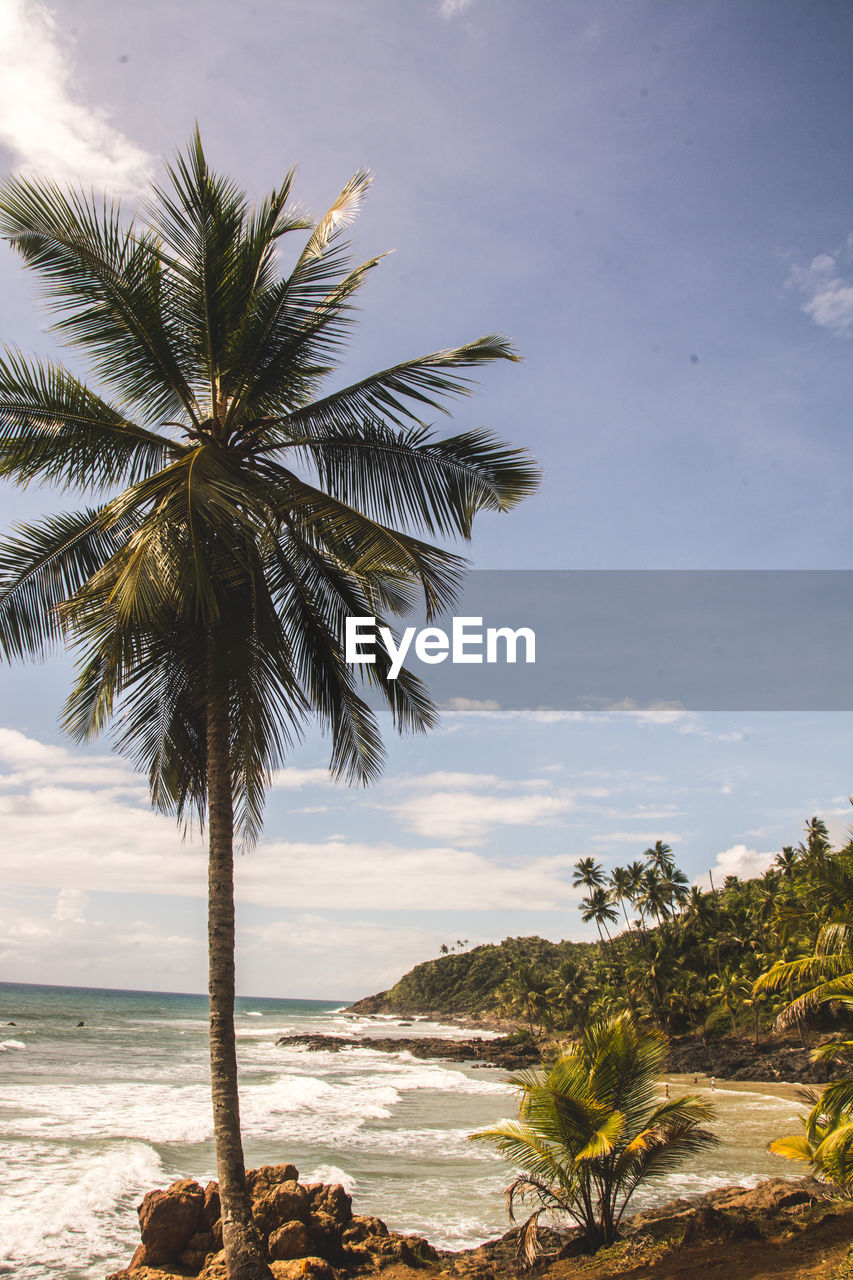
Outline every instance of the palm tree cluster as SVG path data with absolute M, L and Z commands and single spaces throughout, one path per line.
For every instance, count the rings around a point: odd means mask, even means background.
M 327 391 L 353 318 L 353 298 L 379 259 L 351 266 L 342 236 L 365 195 L 369 175 L 358 172 L 316 226 L 290 204 L 292 173 L 254 208 L 238 185 L 210 169 L 197 134 L 140 213 L 128 220 L 114 202 L 33 178 L 11 178 L 0 188 L 0 231 L 41 280 L 58 335 L 87 357 L 98 389 L 59 365 L 9 352 L 0 362 L 0 474 L 21 486 L 39 482 L 87 493 L 91 505 L 18 528 L 0 550 L 0 654 L 9 659 L 41 655 L 58 643 L 72 647 L 78 676 L 65 708 L 65 727 L 80 741 L 113 726 L 115 742 L 147 775 L 156 808 L 206 824 L 209 847 L 209 989 L 213 1111 L 227 1268 L 230 1280 L 269 1280 L 247 1196 L 239 1120 L 234 1024 L 234 840 L 250 845 L 260 833 L 267 780 L 314 715 L 330 736 L 332 774 L 357 784 L 375 780 L 383 765 L 380 723 L 368 697 L 371 688 L 399 730 L 425 730 L 436 716 L 424 686 L 406 670 L 392 680 L 384 654 L 356 669 L 344 662 L 344 621 L 351 615 L 391 619 L 421 600 L 429 617 L 453 603 L 465 562 L 429 539 L 469 538 L 478 510 L 507 511 L 536 487 L 539 472 L 528 456 L 480 429 L 440 438 L 421 420 L 472 389 L 461 371 L 516 357 L 509 341 L 495 334 L 402 363 Z M 297 230 L 309 232 L 303 247 L 285 252 Z
M 815 817 L 807 822 L 804 842 L 783 848 L 764 875 L 747 881 L 731 875 L 709 891 L 690 884 L 667 843 L 659 841 L 628 866 L 606 871 L 592 856 L 576 862 L 573 882 L 588 891 L 578 904 L 582 919 L 596 924 L 600 940 L 548 965 L 525 957 L 509 957 L 493 1008 L 523 1018 L 532 1032 L 582 1029 L 587 1023 L 628 1009 L 671 1033 L 750 1033 L 756 1041 L 776 1024 L 804 1033 L 821 1006 L 853 993 L 853 906 L 842 920 L 839 908 L 853 902 L 853 847 L 832 851 L 824 822 Z

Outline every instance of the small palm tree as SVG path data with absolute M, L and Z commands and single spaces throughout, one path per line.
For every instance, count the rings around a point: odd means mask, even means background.
M 592 1251 L 613 1241 L 636 1188 L 646 1181 L 669 1173 L 685 1159 L 718 1140 L 704 1126 L 713 1112 L 701 1099 L 688 1095 L 660 1102 L 658 1080 L 664 1066 L 668 1042 L 662 1032 L 640 1028 L 630 1014 L 625 1014 L 588 1026 L 583 1035 L 547 1069 L 521 1072 L 509 1081 L 520 1091 L 519 1120 L 506 1120 L 471 1137 L 495 1145 L 502 1156 L 523 1171 L 507 1191 L 511 1217 L 516 1203 L 531 1199 L 538 1206 L 523 1226 L 522 1239 L 529 1259 L 536 1252 L 536 1229 L 542 1212 L 567 1216 L 582 1229 Z
M 0 474 L 22 485 L 39 481 L 98 494 L 98 505 L 20 528 L 0 552 L 0 654 L 8 658 L 40 655 L 55 644 L 70 643 L 78 656 L 78 680 L 66 707 L 65 725 L 81 741 L 115 724 L 117 745 L 146 771 L 156 808 L 206 822 L 209 848 L 208 906 L 211 1079 L 224 1243 L 229 1280 L 268 1280 L 246 1186 L 239 1118 L 235 1026 L 233 838 L 252 844 L 260 832 L 266 784 L 312 713 L 331 734 L 331 768 L 336 777 L 367 784 L 382 771 L 381 729 L 360 682 L 372 684 L 400 730 L 429 728 L 435 715 L 423 685 L 404 670 L 394 681 L 382 652 L 358 677 L 344 659 L 345 618 L 405 613 L 421 593 L 428 615 L 453 602 L 463 561 L 414 535 L 469 537 L 478 510 L 507 510 L 536 486 L 536 468 L 482 430 L 437 440 L 418 415 L 470 389 L 457 370 L 516 355 L 497 335 L 405 362 L 337 390 L 324 389 L 352 319 L 352 298 L 377 260 L 351 268 L 341 238 L 367 190 L 368 174 L 358 173 L 309 235 L 288 276 L 278 272 L 282 239 L 310 223 L 289 207 L 292 174 L 253 210 L 237 185 L 210 170 L 197 134 L 140 220 L 126 223 L 117 205 L 35 179 L 12 178 L 0 189 L 0 231 L 43 280 L 62 337 L 85 353 L 103 390 L 97 392 L 63 368 L 10 354 L 0 362 Z

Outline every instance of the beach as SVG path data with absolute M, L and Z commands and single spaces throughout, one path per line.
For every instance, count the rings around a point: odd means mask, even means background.
M 2 1051 L 0 1055 L 0 1272 L 29 1280 L 50 1276 L 95 1280 L 126 1262 L 139 1240 L 135 1209 L 145 1191 L 187 1176 L 206 1182 L 216 1176 L 207 1078 L 206 1000 L 201 996 L 1 985 Z M 503 1194 L 511 1174 L 491 1150 L 467 1140 L 467 1133 L 515 1110 L 502 1069 L 350 1047 L 334 1053 L 275 1044 L 281 1035 L 332 1034 L 368 1040 L 380 1036 L 470 1038 L 470 1029 L 393 1017 L 355 1018 L 330 1001 L 239 1000 L 237 1013 L 243 1117 L 247 1165 L 294 1161 L 305 1181 L 341 1182 L 352 1194 L 359 1213 L 381 1215 L 391 1229 L 426 1236 L 437 1248 L 468 1249 L 507 1231 Z M 798 1168 L 766 1153 L 767 1140 L 798 1128 L 795 1086 L 719 1082 L 713 1098 L 722 1145 L 670 1176 L 637 1192 L 636 1208 L 734 1183 L 753 1185 L 765 1177 L 798 1176 Z M 671 1091 L 692 1086 L 692 1076 L 667 1076 Z

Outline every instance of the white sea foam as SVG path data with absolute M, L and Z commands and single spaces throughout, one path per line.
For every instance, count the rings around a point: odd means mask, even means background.
M 304 1183 L 321 1182 L 329 1184 L 340 1184 L 348 1194 L 352 1195 L 358 1184 L 356 1178 L 337 1166 L 329 1164 L 322 1164 L 306 1173 L 301 1173 L 301 1181 Z
M 103 1264 L 95 1262 L 87 1269 L 86 1259 L 128 1259 L 139 1240 L 133 1206 L 147 1189 L 164 1181 L 164 1169 L 155 1151 L 148 1144 L 123 1142 L 97 1148 L 67 1147 L 38 1142 L 24 1149 L 18 1144 L 2 1144 L 0 1159 L 4 1168 L 4 1188 L 0 1195 L 0 1220 L 4 1221 L 0 1255 L 0 1271 L 12 1266 L 17 1280 L 44 1280 L 44 1276 L 103 1275 Z
M 0 1050 L 25 1050 L 26 1046 L 25 1043 L 18 1040 L 11 1039 L 0 1042 Z

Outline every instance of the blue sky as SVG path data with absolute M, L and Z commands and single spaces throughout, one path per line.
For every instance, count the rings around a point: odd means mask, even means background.
M 199 120 L 210 159 L 260 195 L 298 162 L 297 199 L 319 215 L 360 165 L 376 177 L 353 237 L 360 257 L 394 248 L 362 292 L 363 319 L 339 380 L 496 329 L 512 335 L 525 362 L 486 371 L 477 395 L 455 414 L 459 427 L 485 425 L 533 450 L 547 473 L 541 494 L 507 518 L 483 518 L 469 552 L 478 568 L 844 568 L 849 566 L 849 417 L 853 323 L 853 211 L 849 165 L 853 12 L 845 1 L 721 0 L 672 4 L 598 0 L 360 0 L 112 5 L 102 0 L 0 1 L 0 164 L 121 190 L 130 201 Z M 687 871 L 756 870 L 817 811 L 843 836 L 850 785 L 849 716 L 720 714 L 635 709 L 592 716 L 452 714 L 429 740 L 391 743 L 385 781 L 363 796 L 328 788 L 323 743 L 310 738 L 272 793 L 264 845 L 241 863 L 241 988 L 255 994 L 354 996 L 378 987 L 457 936 L 479 941 L 514 933 L 583 936 L 569 886 L 571 861 L 593 851 L 611 866 L 669 835 Z M 147 811 L 140 783 L 103 747 L 82 755 L 63 743 L 55 722 L 69 670 L 60 660 L 43 669 L 0 671 L 1 851 L 12 893 L 0 912 L 0 967 L 8 979 L 199 989 L 203 986 L 203 853 Z M 0 250 L 0 341 L 52 354 L 33 286 L 9 250 Z M 51 509 L 54 495 L 4 490 L 6 522 Z

